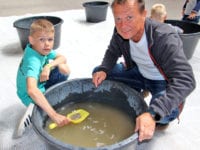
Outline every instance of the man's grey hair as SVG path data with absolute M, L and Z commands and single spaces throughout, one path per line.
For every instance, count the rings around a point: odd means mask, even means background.
M 145 9 L 145 0 L 132 0 L 135 1 L 138 3 L 140 12 L 143 12 Z M 113 0 L 113 2 L 111 4 L 111 8 L 113 8 L 115 4 L 121 5 L 125 4 L 128 0 Z

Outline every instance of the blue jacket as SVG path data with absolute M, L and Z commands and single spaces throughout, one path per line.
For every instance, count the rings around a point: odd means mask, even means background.
M 167 82 L 166 94 L 161 97 L 157 98 L 150 106 L 152 109 L 162 117 L 170 114 L 172 110 L 180 106 L 185 100 L 188 95 L 192 92 L 196 85 L 192 69 L 185 56 L 183 49 L 182 42 L 179 36 L 175 31 L 175 30 L 166 24 L 156 22 L 148 18 L 147 18 L 145 22 L 145 30 L 147 38 L 149 53 L 150 56 L 155 65 L 163 76 Z M 106 73 L 113 68 L 117 61 L 119 57 L 123 56 L 128 69 L 133 67 L 137 64 L 131 58 L 129 40 L 123 39 L 117 32 L 115 28 L 113 35 L 107 50 L 104 56 L 102 63 L 97 71 L 105 71 Z

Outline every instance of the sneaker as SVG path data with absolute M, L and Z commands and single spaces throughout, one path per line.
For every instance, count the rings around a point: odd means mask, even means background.
M 14 136 L 14 138 L 18 138 L 23 137 L 21 136 L 25 133 L 26 129 L 32 125 L 31 119 L 32 111 L 33 113 L 34 104 L 30 103 L 28 107 L 27 108 L 26 112 L 25 113 L 22 117 L 16 130 Z

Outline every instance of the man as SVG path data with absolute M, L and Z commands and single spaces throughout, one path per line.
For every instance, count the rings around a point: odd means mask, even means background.
M 146 18 L 147 12 L 145 8 L 144 0 L 114 0 L 111 6 L 115 22 L 115 29 L 110 43 L 104 57 L 102 64 L 94 69 L 93 74 L 93 82 L 96 87 L 101 84 L 103 80 L 108 79 L 119 81 L 125 83 L 139 92 L 146 90 L 150 91 L 153 96 L 149 105 L 148 111 L 140 115 L 136 119 L 136 126 L 135 131 L 139 133 L 139 141 L 141 141 L 152 138 L 155 130 L 156 125 L 166 125 L 171 121 L 178 117 L 186 97 L 190 94 L 195 87 L 195 81 L 191 67 L 188 63 L 183 51 L 182 43 L 177 33 L 170 27 L 168 25 L 159 23 L 148 18 Z M 115 64 L 120 56 L 123 56 L 125 60 L 125 64 Z

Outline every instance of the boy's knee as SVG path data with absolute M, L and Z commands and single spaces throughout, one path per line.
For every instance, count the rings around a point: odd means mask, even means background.
M 68 65 L 66 64 L 61 64 L 59 65 L 58 66 L 60 74 L 61 73 L 68 76 L 70 75 L 70 70 Z

